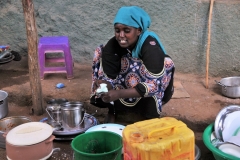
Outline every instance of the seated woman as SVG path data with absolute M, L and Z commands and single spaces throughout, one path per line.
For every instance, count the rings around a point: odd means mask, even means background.
M 148 31 L 151 21 L 150 17 L 142 8 L 135 6 L 130 6 L 126 7 L 121 7 L 116 14 L 114 21 L 114 26 L 115 36 L 108 41 L 106 45 L 102 45 L 95 50 L 92 69 L 92 92 L 90 100 L 91 104 L 101 108 L 109 107 L 108 118 L 108 122 L 112 124 L 115 120 L 115 114 L 122 110 L 128 111 L 139 112 L 143 115 L 145 119 L 155 118 L 159 118 L 162 105 L 168 102 L 172 96 L 174 88 L 173 89 L 174 64 L 171 58 L 167 55 L 165 50 L 157 35 L 154 32 Z M 96 96 L 96 90 L 102 82 L 107 84 L 108 92 Z

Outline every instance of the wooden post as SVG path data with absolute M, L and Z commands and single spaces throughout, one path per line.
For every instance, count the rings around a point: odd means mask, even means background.
M 212 12 L 213 8 L 214 0 L 211 0 L 210 7 L 209 15 L 208 26 L 208 41 L 207 45 L 206 60 L 206 86 L 207 90 L 209 88 L 208 84 L 209 64 L 209 54 L 210 50 L 211 36 L 211 28 Z
M 33 107 L 30 108 L 30 114 L 40 115 L 43 114 L 43 103 L 42 92 L 40 76 L 38 62 L 38 50 L 37 52 L 38 37 L 35 20 L 34 10 L 34 6 L 32 0 L 22 0 L 22 3 L 24 14 L 25 19 L 27 36 L 28 50 L 28 62 L 29 70 L 30 84 L 32 96 L 32 101 Z

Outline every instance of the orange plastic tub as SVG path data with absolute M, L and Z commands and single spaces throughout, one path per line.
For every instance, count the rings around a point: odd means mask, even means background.
M 165 117 L 163 118 L 157 118 L 149 120 L 142 121 L 126 126 L 123 131 L 123 144 L 124 160 L 195 160 L 195 141 L 194 132 L 188 128 L 186 124 L 174 118 L 170 117 Z

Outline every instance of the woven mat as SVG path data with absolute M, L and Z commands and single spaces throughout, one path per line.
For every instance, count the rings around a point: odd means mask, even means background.
M 172 97 L 173 98 L 177 99 L 180 98 L 189 98 L 190 96 L 184 88 L 180 82 L 176 81 L 174 83 L 174 93 Z

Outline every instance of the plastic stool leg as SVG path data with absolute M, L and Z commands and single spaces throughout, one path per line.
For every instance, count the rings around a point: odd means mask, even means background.
M 43 51 L 41 44 L 38 49 L 39 54 L 37 55 L 39 55 L 38 58 L 39 63 L 40 75 L 40 79 L 43 80 L 44 79 L 44 75 L 45 61 L 45 56 L 44 49 Z
M 73 73 L 73 61 L 72 56 L 70 50 L 69 46 L 68 48 L 67 46 L 64 51 L 65 58 L 65 62 L 67 74 L 67 79 L 71 79 L 74 78 Z

